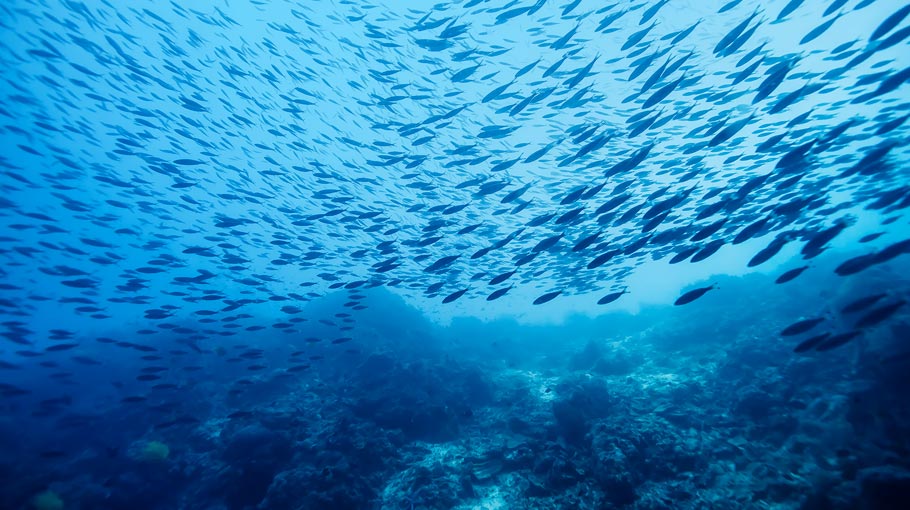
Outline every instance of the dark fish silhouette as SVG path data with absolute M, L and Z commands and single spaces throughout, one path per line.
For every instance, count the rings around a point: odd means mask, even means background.
M 775 281 L 775 283 L 780 284 L 785 283 L 791 281 L 803 273 L 809 267 L 808 265 L 795 268 L 787 271 L 781 274 Z
M 863 333 L 859 331 L 851 331 L 830 336 L 814 346 L 815 350 L 821 352 L 831 350 L 846 344 L 858 337 Z
M 711 286 L 699 288 L 689 291 L 681 295 L 674 303 L 675 306 L 684 305 L 690 303 L 701 297 L 706 293 L 716 287 L 715 285 L 711 285 Z
M 856 322 L 855 327 L 858 328 L 867 328 L 879 324 L 893 315 L 907 303 L 902 299 L 892 303 L 870 310 Z
M 597 304 L 600 305 L 608 304 L 613 302 L 620 298 L 622 295 L 628 293 L 628 289 L 624 289 L 621 291 L 610 293 L 604 296 L 597 301 Z
M 877 293 L 857 299 L 848 304 L 841 309 L 841 313 L 846 314 L 856 313 L 865 310 L 888 295 L 885 293 Z
M 553 300 L 562 293 L 561 289 L 560 291 L 553 291 L 542 295 L 535 299 L 533 302 L 534 305 L 538 305 L 546 303 Z
M 805 319 L 791 324 L 781 331 L 781 336 L 792 336 L 804 333 L 812 329 L 825 320 L 824 316 L 819 318 Z
M 456 300 L 465 294 L 469 289 L 461 289 L 450 294 L 443 299 L 443 303 L 446 304 L 452 302 Z
M 829 331 L 821 334 L 814 336 L 802 341 L 795 348 L 794 346 L 793 352 L 798 353 L 802 353 L 807 352 L 816 348 L 820 344 L 832 335 Z

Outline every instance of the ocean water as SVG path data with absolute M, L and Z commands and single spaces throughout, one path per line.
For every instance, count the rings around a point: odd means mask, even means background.
M 910 228 L 906 212 L 910 202 L 910 5 L 903 0 L 646 0 L 283 1 L 6 0 L 0 11 L 0 510 L 594 509 L 910 509 Z

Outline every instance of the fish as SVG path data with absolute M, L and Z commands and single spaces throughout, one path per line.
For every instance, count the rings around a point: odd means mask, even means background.
M 799 42 L 800 45 L 806 44 L 814 40 L 820 36 L 830 28 L 844 13 L 839 13 L 838 15 L 830 19 L 825 21 L 813 29 L 804 36 Z
M 819 352 L 828 351 L 846 344 L 862 335 L 862 332 L 854 330 L 843 333 L 832 335 L 815 345 L 814 349 Z
M 804 265 L 799 267 L 788 270 L 783 273 L 775 279 L 775 283 L 780 284 L 786 283 L 796 278 L 804 272 L 804 271 L 810 267 L 808 265 Z
M 513 81 L 502 85 L 494 89 L 481 99 L 481 103 L 487 103 L 496 99 L 503 95 L 506 90 L 516 82 Z
M 797 59 L 789 59 L 781 62 L 767 71 L 766 77 L 759 86 L 756 94 L 751 103 L 754 105 L 762 101 L 772 93 L 783 83 L 787 76 L 795 66 Z
M 875 304 L 888 295 L 887 293 L 877 293 L 862 297 L 850 302 L 841 309 L 841 314 L 850 314 L 862 311 Z
M 725 225 L 728 220 L 727 218 L 721 218 L 713 223 L 702 228 L 690 237 L 689 240 L 693 242 L 701 241 L 715 234 Z
M 825 317 L 816 317 L 818 318 L 804 319 L 789 325 L 780 332 L 780 336 L 793 336 L 805 333 L 816 327 L 818 325 L 826 320 Z
M 541 240 L 532 248 L 531 252 L 539 252 L 548 250 L 557 244 L 563 237 L 565 233 L 560 233 Z
M 438 272 L 448 267 L 461 257 L 459 255 L 451 255 L 442 257 L 429 266 L 424 269 L 424 272 Z
M 548 292 L 536 298 L 533 302 L 534 305 L 538 305 L 546 303 L 554 299 L 563 293 L 560 289 L 556 291 Z
M 910 4 L 909 4 L 902 7 L 890 15 L 878 25 L 869 38 L 870 42 L 879 39 L 890 31 L 902 21 L 910 14 Z
M 605 264 L 618 255 L 619 255 L 623 252 L 618 249 L 613 249 L 600 254 L 590 261 L 587 265 L 587 269 L 594 269 L 601 266 Z
M 899 241 L 882 249 L 880 251 L 854 257 L 846 260 L 835 268 L 835 274 L 842 276 L 849 276 L 860 272 L 873 266 L 887 262 L 900 255 L 910 253 L 910 239 Z
M 681 262 L 687 259 L 693 255 L 701 249 L 698 245 L 694 246 L 691 246 L 683 249 L 677 253 L 669 260 L 668 264 L 676 264 Z
M 506 272 L 496 276 L 489 281 L 489 285 L 497 285 L 505 281 L 515 274 L 517 270 L 512 270 L 507 272 Z
M 621 51 L 625 51 L 631 48 L 636 45 L 644 39 L 653 28 L 658 24 L 655 20 L 648 26 L 630 35 L 620 48 Z
M 690 260 L 691 263 L 696 263 L 704 260 L 710 257 L 726 244 L 725 240 L 721 239 L 715 239 L 706 244 L 693 254 Z
M 579 252 L 584 250 L 588 248 L 598 240 L 601 235 L 602 235 L 603 231 L 602 230 L 595 233 L 585 237 L 578 241 L 572 248 L 572 252 Z
M 650 6 L 644 11 L 638 25 L 643 25 L 652 19 L 659 11 L 659 10 L 669 2 L 669 0 L 657 0 L 654 4 Z
M 802 341 L 794 347 L 793 352 L 798 353 L 804 353 L 814 349 L 818 346 L 824 341 L 831 336 L 831 332 L 827 332 L 811 337 Z
M 713 52 L 716 55 L 720 55 L 738 38 L 739 38 L 751 23 L 754 18 L 759 14 L 757 8 L 749 17 L 737 25 L 722 38 L 714 47 Z
M 879 324 L 890 317 L 906 304 L 906 300 L 901 299 L 888 304 L 870 310 L 862 317 L 856 321 L 855 327 L 858 329 L 868 328 Z
M 753 257 L 747 264 L 748 267 L 755 267 L 769 260 L 781 251 L 780 250 L 790 241 L 790 235 L 779 235 Z
M 676 80 L 665 85 L 656 91 L 647 99 L 643 102 L 642 107 L 644 109 L 652 108 L 653 107 L 668 97 L 688 76 L 684 74 Z
M 698 299 L 711 290 L 717 288 L 716 283 L 710 286 L 697 288 L 686 292 L 681 295 L 674 303 L 675 306 L 678 306 L 688 304 Z
M 717 12 L 718 14 L 722 14 L 734 8 L 740 4 L 743 0 L 730 0 L 719 8 Z
M 493 301 L 500 298 L 513 288 L 513 286 L 508 286 L 510 287 L 506 287 L 498 289 L 489 294 L 486 299 L 488 301 Z
M 628 289 L 623 289 L 623 290 L 607 294 L 598 300 L 597 303 L 599 305 L 603 305 L 611 303 L 619 299 L 624 294 L 628 293 Z
M 465 288 L 466 289 L 461 289 L 453 292 L 446 296 L 443 300 L 443 304 L 451 303 L 459 298 L 465 294 L 469 289 Z
M 842 232 L 849 226 L 849 222 L 845 221 L 838 221 L 832 227 L 818 232 L 810 238 L 808 242 L 803 247 L 800 252 L 805 259 L 810 259 L 819 255 L 825 248 L 828 243 Z

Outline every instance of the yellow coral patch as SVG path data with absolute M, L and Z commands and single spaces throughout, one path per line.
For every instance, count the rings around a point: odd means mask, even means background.
M 63 501 L 56 492 L 49 490 L 35 495 L 31 500 L 31 505 L 34 510 L 61 510 L 65 507 Z
M 142 448 L 140 452 L 140 458 L 144 460 L 153 461 L 162 461 L 167 459 L 169 455 L 169 447 L 164 443 L 157 441 L 148 441 Z

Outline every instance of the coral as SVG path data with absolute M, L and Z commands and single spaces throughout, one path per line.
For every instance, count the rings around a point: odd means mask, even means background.
M 34 510 L 61 510 L 65 507 L 63 501 L 57 493 L 51 490 L 47 490 L 34 496 L 29 503 Z
M 608 413 L 611 400 L 605 384 L 602 380 L 573 380 L 560 385 L 557 389 L 560 397 L 552 402 L 552 410 L 559 434 L 569 443 L 578 446 L 584 444 L 585 436 L 590 428 L 591 420 L 605 417 Z
M 169 447 L 165 444 L 159 441 L 147 441 L 137 452 L 137 458 L 146 461 L 158 462 L 166 460 L 169 457 L 170 451 Z

